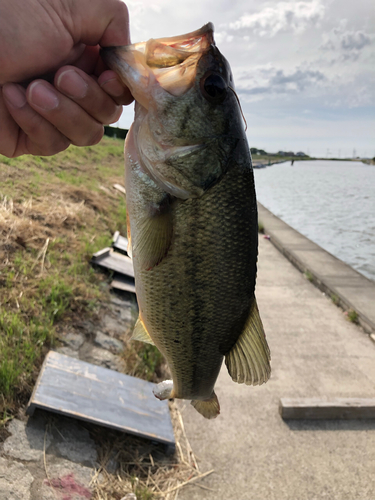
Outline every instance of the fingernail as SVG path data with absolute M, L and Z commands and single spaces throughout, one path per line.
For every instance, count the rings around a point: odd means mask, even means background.
M 35 81 L 29 86 L 28 95 L 28 99 L 30 103 L 44 110 L 49 111 L 55 109 L 59 104 L 59 100 L 57 95 L 53 89 L 49 87 L 47 83 L 39 81 Z
M 57 86 L 63 93 L 72 98 L 76 99 L 83 98 L 87 95 L 88 85 L 78 73 L 74 70 L 70 69 L 63 72 L 59 75 L 57 82 Z
M 119 82 L 117 78 L 112 78 L 100 84 L 100 85 L 102 89 L 112 96 L 117 97 L 121 96 L 124 92 L 124 86 Z
M 2 91 L 5 98 L 8 103 L 15 108 L 18 109 L 22 108 L 27 102 L 26 97 L 26 93 L 23 87 L 19 85 L 10 83 L 4 85 Z

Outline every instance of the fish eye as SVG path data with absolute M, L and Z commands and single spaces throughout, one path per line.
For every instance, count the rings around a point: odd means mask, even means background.
M 218 74 L 211 72 L 202 77 L 200 84 L 201 91 L 205 99 L 214 104 L 218 104 L 223 102 L 226 96 L 227 92 L 227 85 L 223 78 Z

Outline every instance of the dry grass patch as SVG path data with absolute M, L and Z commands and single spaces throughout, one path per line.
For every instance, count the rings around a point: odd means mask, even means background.
M 93 479 L 94 493 L 94 500 L 121 500 L 127 493 L 135 493 L 137 500 L 152 500 L 157 499 L 176 500 L 181 489 L 191 483 L 195 483 L 204 490 L 210 490 L 198 481 L 215 471 L 201 472 L 197 458 L 194 454 L 186 435 L 182 418 L 175 402 L 169 402 L 176 441 L 176 453 L 170 456 L 166 455 L 164 447 L 129 435 L 105 432 L 105 436 L 97 429 L 95 439 L 100 445 L 99 467 Z M 110 470 L 114 463 L 118 463 L 116 470 Z
M 54 342 L 55 328 L 61 322 L 71 322 L 78 316 L 94 314 L 99 301 L 107 298 L 107 290 L 101 284 L 106 276 L 93 270 L 89 262 L 93 253 L 109 244 L 115 230 L 126 231 L 126 211 L 124 197 L 113 188 L 113 183 L 123 183 L 123 142 L 105 138 L 100 145 L 88 148 L 71 147 L 68 151 L 52 158 L 24 157 L 17 159 L 0 158 L 0 422 L 16 411 L 28 398 L 43 355 Z

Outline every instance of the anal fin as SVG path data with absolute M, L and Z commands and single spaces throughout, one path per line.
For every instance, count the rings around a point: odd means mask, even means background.
M 217 417 L 220 413 L 220 407 L 218 399 L 214 391 L 210 398 L 206 400 L 192 400 L 191 403 L 194 408 L 203 416 L 208 419 L 212 419 Z
M 134 340 L 140 341 L 153 345 L 155 345 L 149 334 L 146 329 L 141 319 L 139 317 L 135 325 L 131 339 Z
M 254 299 L 250 312 L 244 328 L 233 348 L 225 355 L 225 362 L 229 373 L 233 380 L 238 383 L 244 383 L 247 385 L 260 385 L 264 383 L 269 379 L 271 371 L 270 362 L 270 350 L 267 343 L 262 323 L 255 298 Z

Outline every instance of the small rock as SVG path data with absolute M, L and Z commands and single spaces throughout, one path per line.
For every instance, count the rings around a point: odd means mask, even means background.
M 95 343 L 101 347 L 105 349 L 107 349 L 117 353 L 121 352 L 123 349 L 123 343 L 120 341 L 105 334 L 101 332 L 97 332 L 95 338 Z
M 107 350 L 98 347 L 94 347 L 86 343 L 82 348 L 80 357 L 85 361 L 114 370 L 118 370 L 121 366 L 121 362 L 119 358 L 115 355 Z
M 90 333 L 95 329 L 95 325 L 90 321 L 88 320 L 84 320 L 86 321 L 82 321 L 79 325 L 79 328 L 81 328 L 86 332 Z
M 117 461 L 113 458 L 109 460 L 108 461 L 105 466 L 105 469 L 107 473 L 111 474 L 115 474 L 116 470 L 117 470 L 119 465 Z
M 61 346 L 63 347 L 58 347 L 57 349 L 53 349 L 57 352 L 64 355 L 77 359 L 79 359 L 79 355 L 77 351 L 72 349 L 71 348 L 66 346 Z
M 60 340 L 67 346 L 74 350 L 78 350 L 83 344 L 85 341 L 85 337 L 82 333 L 78 333 L 70 332 L 66 334 L 59 335 L 59 340 Z
M 79 463 L 90 466 L 94 466 L 97 460 L 97 454 L 94 441 L 92 440 L 88 431 L 77 424 L 73 421 L 67 420 L 61 422 L 58 426 L 58 436 L 62 438 L 62 441 L 56 443 L 55 445 L 61 456 L 73 462 Z
M 36 461 L 42 459 L 45 445 L 46 451 L 51 443 L 50 437 L 47 432 L 46 439 L 45 438 L 45 424 L 44 419 L 36 417 L 30 417 L 27 423 L 15 419 L 10 422 L 8 429 L 12 435 L 5 440 L 4 445 L 4 453 L 11 458 L 20 459 L 24 461 Z
M 112 295 L 110 299 L 111 303 L 119 308 L 126 307 L 130 302 L 126 300 L 121 299 L 120 297 L 114 296 Z
M 127 328 L 127 325 L 124 325 L 123 322 L 116 319 L 111 316 L 107 315 L 104 315 L 101 321 L 102 327 L 102 328 L 106 333 L 111 334 L 115 334 L 122 335 Z
M 30 500 L 30 488 L 34 478 L 28 470 L 23 464 L 17 462 L 13 462 L 0 457 L 0 500 Z
M 120 314 L 121 320 L 128 323 L 132 325 L 134 323 L 134 319 L 133 313 L 137 317 L 138 313 L 137 311 L 136 315 L 134 310 L 134 313 L 133 312 L 133 309 L 130 307 L 128 307 L 126 308 L 121 309 Z
M 126 496 L 121 499 L 122 500 L 137 500 L 137 498 L 135 494 L 133 493 L 128 493 Z
M 92 498 L 92 490 L 90 485 L 91 479 L 94 473 L 92 469 L 64 460 L 56 464 L 49 465 L 47 462 L 48 478 L 43 481 L 40 494 L 40 500 L 61 500 L 65 499 L 74 500 L 87 500 Z

